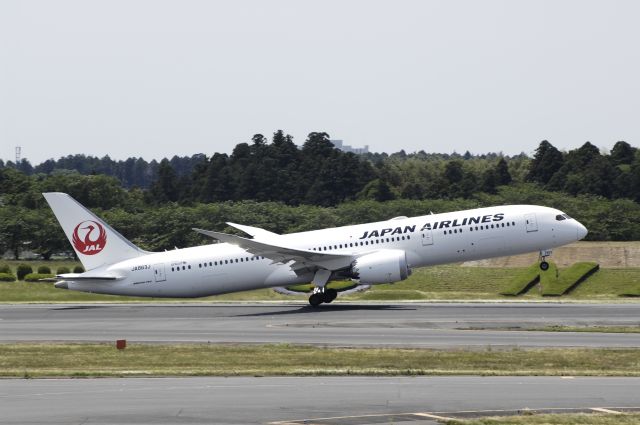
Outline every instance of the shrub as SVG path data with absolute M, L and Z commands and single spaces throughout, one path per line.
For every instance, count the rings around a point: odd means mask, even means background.
M 51 269 L 47 266 L 39 266 L 37 270 L 37 273 L 40 274 L 51 274 Z
M 533 286 L 539 282 L 539 275 L 540 271 L 538 263 L 536 263 L 530 266 L 515 277 L 500 293 L 501 295 L 514 296 L 522 295 L 530 290 Z
M 70 271 L 68 267 L 62 266 L 60 267 L 58 267 L 56 273 L 57 274 L 59 275 L 62 274 L 70 273 Z
M 74 267 L 73 272 L 76 273 L 84 273 L 85 269 L 84 270 L 83 266 L 78 265 Z
M 51 274 L 29 273 L 31 274 L 27 274 L 24 278 L 25 281 L 30 282 L 37 282 L 41 279 L 50 278 L 55 277 Z
M 13 274 L 7 273 L 0 273 L 0 281 L 5 282 L 13 282 L 17 279 L 16 278 Z
M 553 268 L 552 266 L 548 271 L 541 274 L 542 296 L 559 296 L 564 295 L 570 292 L 592 274 L 596 272 L 599 268 L 598 264 L 594 262 L 579 262 L 560 272 L 549 273 Z
M 13 274 L 13 272 L 9 265 L 5 264 L 0 264 L 0 273 L 11 274 Z
M 18 265 L 16 273 L 18 281 L 19 280 L 24 280 L 24 277 L 29 274 L 33 273 L 33 271 L 32 267 L 26 264 L 22 264 Z

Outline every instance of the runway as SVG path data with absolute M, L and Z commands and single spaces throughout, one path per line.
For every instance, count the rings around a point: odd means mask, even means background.
M 0 424 L 122 423 L 141 424 L 187 423 L 192 424 L 272 424 L 361 425 L 379 423 L 435 424 L 438 418 L 457 418 L 482 415 L 515 413 L 523 409 L 559 411 L 588 411 L 602 408 L 619 411 L 629 408 L 639 408 L 640 378 L 548 377 L 345 377 L 300 377 L 168 378 L 0 380 Z M 162 304 L 0 305 L 0 342 L 26 341 L 112 341 L 121 337 L 133 342 L 164 343 L 184 342 L 259 343 L 284 343 L 347 346 L 473 347 L 502 346 L 540 347 L 553 346 L 615 347 L 640 347 L 640 334 L 568 333 L 516 331 L 499 331 L 494 328 L 558 325 L 638 325 L 640 304 L 439 303 L 441 304 L 336 304 L 314 309 L 301 304 Z
M 4 305 L 0 306 L 0 342 L 31 341 L 111 341 L 122 338 L 134 342 L 165 343 L 284 343 L 341 346 L 395 346 L 440 348 L 459 347 L 513 346 L 526 347 L 640 347 L 640 334 L 543 332 L 495 330 L 496 328 L 559 325 L 639 325 L 640 304 L 479 303 L 437 304 L 428 303 L 412 304 L 333 304 L 314 309 L 302 304 L 166 304 Z
M 116 423 L 139 424 L 244 424 L 280 422 L 336 425 L 347 424 L 397 423 L 410 420 L 414 423 L 433 423 L 435 417 L 459 417 L 472 415 L 459 412 L 473 410 L 568 409 L 608 408 L 612 410 L 639 406 L 640 378 L 584 378 L 566 379 L 555 377 L 403 377 L 261 378 L 154 378 L 48 380 L 0 380 L 0 424 L 111 424 Z

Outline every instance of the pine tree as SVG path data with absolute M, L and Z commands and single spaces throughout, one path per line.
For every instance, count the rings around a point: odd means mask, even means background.
M 630 146 L 627 142 L 619 141 L 614 146 L 611 151 L 610 156 L 611 161 L 613 165 L 627 164 L 631 164 L 634 160 L 636 149 Z
M 564 162 L 562 153 L 546 140 L 543 140 L 537 149 L 529 168 L 529 172 L 525 180 L 546 184 L 550 181 L 553 176 L 562 166 Z
M 496 182 L 497 185 L 507 185 L 512 182 L 512 178 L 508 168 L 508 164 L 504 158 L 501 158 L 498 162 L 495 168 Z
M 165 158 L 160 163 L 158 170 L 158 176 L 156 181 L 152 184 L 151 191 L 152 199 L 157 203 L 170 202 L 174 202 L 178 200 L 179 196 L 177 182 L 177 177 L 175 172 L 169 161 Z

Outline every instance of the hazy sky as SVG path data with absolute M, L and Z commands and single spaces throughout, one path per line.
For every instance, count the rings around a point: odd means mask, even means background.
M 225 1 L 49 1 L 1 0 L 0 5 L 0 158 L 11 159 L 17 144 L 32 163 L 67 154 L 81 153 L 122 159 L 133 155 L 149 159 L 198 153 L 229 152 L 239 142 L 248 141 L 253 134 L 285 129 L 301 145 L 309 131 L 323 131 L 354 146 L 369 145 L 373 151 L 434 151 L 531 153 L 543 138 L 566 150 L 588 141 L 608 149 L 619 139 L 640 146 L 640 1 L 476 1 L 233 0 Z

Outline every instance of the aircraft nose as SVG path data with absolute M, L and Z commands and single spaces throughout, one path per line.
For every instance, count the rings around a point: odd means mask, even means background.
M 577 222 L 577 240 L 580 240 L 584 238 L 588 233 L 588 232 L 587 228 L 583 225 L 581 223 Z

